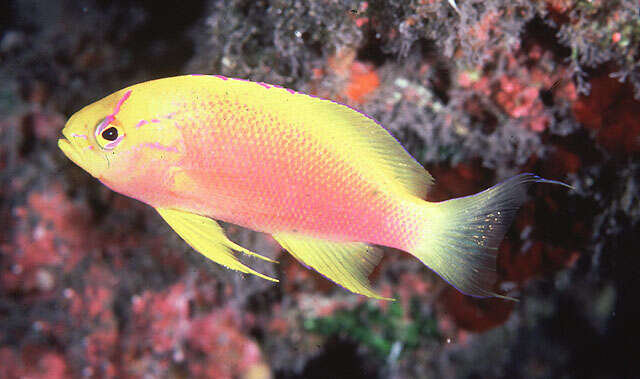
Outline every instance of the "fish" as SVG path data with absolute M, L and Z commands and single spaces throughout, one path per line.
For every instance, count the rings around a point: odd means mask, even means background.
M 495 292 L 497 249 L 518 209 L 526 199 L 528 185 L 535 183 L 566 184 L 523 173 L 474 195 L 431 203 L 425 199 L 435 180 L 387 130 L 371 117 L 346 105 L 270 84 L 214 75 L 192 74 L 153 80 L 129 86 L 89 105 L 72 115 L 64 127 L 57 145 L 70 160 L 112 190 L 152 206 L 172 229 L 193 249 L 220 265 L 275 282 L 279 281 L 247 266 L 239 259 L 243 254 L 274 263 L 278 262 L 243 247 L 229 240 L 218 220 L 270 235 L 302 264 L 354 293 L 377 299 L 393 300 L 376 292 L 368 277 L 381 260 L 384 247 L 400 250 L 412 255 L 464 294 L 477 297 L 514 298 Z

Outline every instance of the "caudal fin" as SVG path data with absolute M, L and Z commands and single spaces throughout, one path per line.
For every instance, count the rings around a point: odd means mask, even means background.
M 527 187 L 532 183 L 552 183 L 571 187 L 563 183 L 544 179 L 532 174 L 525 173 L 516 176 L 500 184 L 474 195 L 450 200 L 424 207 L 425 224 L 420 240 L 411 253 L 460 291 L 468 295 L 479 297 L 498 297 L 517 300 L 494 293 L 492 289 L 496 281 L 496 255 L 498 247 L 519 208 L 525 200 Z

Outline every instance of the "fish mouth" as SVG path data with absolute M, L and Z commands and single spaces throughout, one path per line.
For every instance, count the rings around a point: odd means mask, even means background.
M 80 166 L 81 156 L 79 151 L 76 146 L 75 146 L 66 138 L 59 138 L 58 141 L 58 146 L 63 153 L 72 161 L 77 165 Z

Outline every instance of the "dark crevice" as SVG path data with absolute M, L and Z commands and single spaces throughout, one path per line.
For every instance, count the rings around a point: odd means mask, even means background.
M 287 379 L 303 378 L 308 379 L 323 378 L 332 378 L 336 379 L 343 378 L 357 379 L 361 378 L 374 379 L 379 377 L 377 368 L 367 365 L 368 360 L 358 352 L 358 344 L 344 339 L 333 337 L 328 339 L 324 346 L 324 350 L 316 357 L 308 361 L 303 371 L 298 375 L 290 373 L 280 372 L 276 373 L 276 378 Z
M 523 34 L 522 35 L 522 51 L 528 51 L 535 45 L 542 47 L 542 50 L 551 52 L 554 56 L 554 60 L 559 63 L 563 63 L 571 54 L 571 49 L 568 47 L 560 43 L 557 38 L 558 29 L 553 27 L 539 17 L 535 17 L 525 25 Z
M 360 47 L 357 53 L 357 59 L 361 61 L 369 62 L 373 64 L 378 67 L 383 65 L 387 60 L 393 59 L 394 55 L 383 51 L 380 41 L 376 38 L 376 34 L 374 30 L 369 30 L 366 34 L 366 43 Z
M 193 41 L 186 31 L 192 27 L 205 12 L 207 3 L 203 0 L 182 2 L 179 7 L 168 7 L 162 2 L 139 0 L 134 2 L 118 1 L 117 8 L 122 9 L 130 9 L 137 7 L 145 12 L 145 22 L 136 30 L 128 36 L 124 46 L 133 56 L 133 60 L 137 64 L 132 64 L 130 69 L 134 71 L 141 68 L 157 77 L 170 76 L 175 75 L 181 72 L 186 62 L 193 56 L 195 49 Z M 126 18 L 129 14 L 125 11 L 117 15 Z M 99 2 L 113 6 L 114 2 Z
M 21 143 L 19 148 L 19 152 L 20 156 L 27 156 L 33 151 L 34 147 L 35 135 L 33 114 L 29 114 L 23 117 L 21 125 L 22 129 L 22 138 Z
M 15 19 L 15 15 L 13 14 L 13 10 L 12 3 L 8 1 L 6 2 L 2 1 L 4 2 L 0 2 L 0 35 L 4 35 L 5 30 L 8 30 L 13 27 Z
M 415 44 L 418 50 L 421 58 L 421 62 L 429 62 L 432 68 L 432 72 L 429 78 L 429 87 L 439 101 L 446 105 L 449 101 L 449 95 L 448 93 L 451 87 L 451 77 L 450 62 L 443 61 L 435 41 L 428 39 L 421 39 Z
M 415 45 L 418 48 L 423 59 L 428 61 L 435 60 L 439 58 L 438 47 L 434 41 L 429 39 L 425 39 L 423 38 L 416 42 Z
M 449 103 L 449 97 L 448 93 L 451 86 L 451 74 L 449 69 L 450 68 L 446 66 L 437 62 L 435 68 L 435 74 L 430 81 L 432 85 L 431 89 L 436 97 L 445 105 Z

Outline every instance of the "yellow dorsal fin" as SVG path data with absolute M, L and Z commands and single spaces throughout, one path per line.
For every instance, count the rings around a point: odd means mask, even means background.
M 271 281 L 278 282 L 278 280 L 259 273 L 241 263 L 232 252 L 237 251 L 271 262 L 277 263 L 268 258 L 252 252 L 236 244 L 227 238 L 223 230 L 216 221 L 206 217 L 191 213 L 172 209 L 156 208 L 158 212 L 174 231 L 194 249 L 211 260 L 231 269 L 258 276 Z
M 314 269 L 323 275 L 352 292 L 378 299 L 390 300 L 373 291 L 369 282 L 368 277 L 379 262 L 382 256 L 382 252 L 364 243 L 354 242 L 336 242 L 305 236 L 282 233 L 272 235 L 279 244 L 305 265 Z
M 424 199 L 429 187 L 434 183 L 433 178 L 402 146 L 393 136 L 373 119 L 360 112 L 340 103 L 321 99 L 298 93 L 292 94 L 283 89 L 270 89 L 269 97 L 276 91 L 281 92 L 270 99 L 271 106 L 281 112 L 291 115 L 291 109 L 296 109 L 292 117 L 330 149 L 344 156 L 344 161 L 360 167 L 360 172 L 374 175 L 383 180 L 386 186 L 391 187 Z

